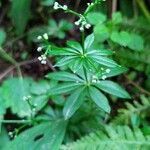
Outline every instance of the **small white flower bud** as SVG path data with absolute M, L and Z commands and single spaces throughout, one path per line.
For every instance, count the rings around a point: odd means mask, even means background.
M 67 10 L 68 9 L 67 5 L 65 5 L 61 8 L 64 10 Z
M 59 4 L 60 3 L 56 2 L 55 1 L 53 9 L 54 8 L 56 10 L 60 8 L 59 5 Z
M 43 38 L 46 40 L 48 40 L 48 34 L 46 32 L 44 35 L 43 33 Z
M 42 59 L 42 60 L 46 60 L 46 56 L 45 55 L 41 55 Z
M 80 31 L 84 31 L 84 27 L 82 26 L 78 29 L 80 29 Z
M 94 79 L 93 78 L 92 83 L 97 83 L 97 81 L 98 80 Z
M 46 60 L 42 60 L 41 63 L 42 64 L 46 64 Z
M 77 21 L 76 20 L 75 25 L 79 26 L 81 24 L 79 23 L 81 22 Z
M 42 57 L 38 57 L 38 60 L 41 61 L 42 59 Z
M 88 29 L 92 26 L 90 24 L 86 24 L 85 27 L 87 29 Z
M 104 80 L 108 77 L 105 75 L 103 75 L 102 78 Z
M 42 47 L 38 47 L 37 50 L 39 52 L 43 51 L 42 50 Z
M 106 73 L 110 73 L 111 70 L 110 69 L 106 69 Z
M 37 39 L 40 40 L 42 39 L 42 36 L 38 36 Z

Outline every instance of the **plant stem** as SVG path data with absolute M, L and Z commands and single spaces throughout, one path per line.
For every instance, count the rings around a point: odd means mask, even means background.
M 85 34 L 83 30 L 81 33 L 81 39 L 83 51 L 84 54 L 85 51 L 84 42 L 85 38 Z
M 24 123 L 22 124 L 26 123 L 30 123 L 32 121 L 30 120 L 0 120 L 0 123 L 9 123 L 20 124 Z
M 7 61 L 11 63 L 16 66 L 17 66 L 17 63 L 9 54 L 8 55 L 2 47 L 0 47 L 0 56 L 6 60 Z
M 129 82 L 129 84 L 131 84 L 135 87 L 141 92 L 144 94 L 148 95 L 149 96 L 150 96 L 150 92 L 149 92 L 143 88 L 141 87 L 137 84 L 128 78 L 128 76 L 124 75 L 125 77 Z
M 137 2 L 137 3 L 141 9 L 141 10 L 149 22 L 150 22 L 150 14 L 148 10 L 145 5 L 143 0 L 136 0 Z

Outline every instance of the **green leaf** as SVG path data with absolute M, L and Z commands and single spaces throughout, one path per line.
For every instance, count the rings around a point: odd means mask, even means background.
M 142 37 L 136 34 L 131 34 L 131 39 L 132 39 L 129 44 L 128 46 L 130 49 L 140 51 L 144 49 L 144 41 Z
M 128 47 L 133 50 L 141 51 L 144 47 L 144 41 L 142 37 L 136 34 L 131 33 L 131 34 L 127 32 L 123 31 L 119 32 L 115 31 L 113 31 L 110 38 L 111 38 L 112 41 L 121 45 L 121 46 Z
M 104 57 L 97 55 L 98 56 L 94 55 L 89 56 L 93 59 L 93 61 L 97 62 L 98 64 L 103 65 L 109 67 L 115 67 L 119 65 L 114 61 L 113 60 L 106 57 Z
M 84 87 L 80 88 L 76 90 L 67 98 L 66 103 L 63 110 L 63 114 L 65 118 L 66 121 L 68 119 L 77 111 L 84 101 L 84 92 L 86 92 L 82 90 L 84 90 Z
M 96 41 L 98 41 L 102 42 L 108 39 L 109 37 L 109 31 L 107 27 L 105 25 L 101 24 L 97 24 L 94 28 L 94 33 Z
M 144 136 L 143 132 L 138 128 L 134 128 L 132 129 L 128 126 L 109 126 L 105 125 L 104 128 L 94 133 L 90 133 L 90 134 L 84 137 L 83 137 L 75 142 L 67 144 L 66 146 L 62 146 L 62 149 L 67 150 L 87 150 L 88 147 L 88 150 L 105 150 L 103 149 L 112 150 L 149 150 L 150 148 L 150 135 L 146 136 Z
M 60 48 L 55 46 L 51 46 L 49 47 L 48 48 L 48 53 L 49 55 L 58 56 L 67 56 L 65 55 L 69 56 L 74 55 L 73 51 L 69 51 L 69 49 L 65 48 Z
M 69 83 L 63 83 L 59 85 L 58 85 L 55 87 L 51 89 L 49 94 L 52 95 L 57 95 L 70 92 L 71 91 L 76 89 L 77 88 L 81 88 L 79 87 L 83 84 L 71 82 Z
M 112 17 L 112 21 L 114 24 L 118 24 L 122 23 L 123 20 L 122 15 L 120 12 L 117 12 L 113 13 Z
M 31 8 L 30 10 L 31 4 L 31 0 L 13 0 L 12 3 L 11 9 L 10 12 L 10 16 L 12 21 L 15 26 L 16 32 L 18 35 L 23 33 L 29 20 L 31 16 Z
M 108 93 L 116 96 L 122 98 L 129 98 L 127 99 L 131 98 L 129 94 L 121 87 L 116 83 L 115 83 L 111 81 L 100 81 L 100 82 L 95 84 L 97 87 L 104 91 Z
M 4 30 L 0 28 L 0 46 L 5 42 L 6 38 L 6 34 Z
M 4 92 L 3 94 L 3 90 L 4 89 L 0 88 L 0 119 L 2 115 L 3 116 L 6 112 L 7 106 L 7 104 L 3 96 Z
M 39 95 L 46 94 L 50 88 L 50 83 L 46 82 L 48 81 L 42 80 L 41 81 L 32 83 L 31 88 L 30 90 L 32 94 Z
M 33 82 L 32 80 L 28 78 L 24 79 L 18 78 L 11 78 L 7 80 L 3 83 L 2 90 L 2 94 L 8 108 L 9 107 L 10 107 L 13 113 L 17 114 L 21 117 L 30 116 L 31 112 L 30 108 L 27 102 L 23 100 L 23 97 L 26 96 L 31 95 L 30 92 L 30 87 L 32 82 Z
M 60 71 L 60 72 L 49 73 L 49 74 L 45 76 L 49 79 L 51 79 L 61 81 L 73 81 L 77 82 L 75 81 L 83 82 L 83 80 L 74 74 L 67 72 Z
M 99 23 L 100 24 L 104 22 L 105 20 L 106 22 L 106 15 L 103 14 L 98 12 L 90 12 L 92 13 L 88 13 L 86 17 L 87 19 L 90 23 L 90 24 L 94 24 L 95 25 Z
M 84 43 L 84 47 L 85 49 L 89 49 L 93 43 L 94 41 L 94 34 L 90 34 L 92 35 L 87 36 Z
M 128 46 L 131 40 L 131 37 L 129 33 L 124 31 L 119 32 L 121 33 L 114 31 L 113 31 L 110 38 L 111 38 L 112 41 L 117 43 L 121 45 L 126 47 L 127 46 Z
M 119 66 L 116 67 L 112 68 L 111 68 L 109 73 L 105 72 L 103 72 L 103 76 L 104 75 L 108 77 L 111 77 L 119 75 L 127 71 L 127 68 Z
M 72 48 L 75 49 L 80 52 L 83 52 L 83 50 L 81 46 L 78 42 L 74 41 L 67 41 L 67 45 Z
M 77 56 L 66 56 L 68 57 L 64 57 L 58 61 L 58 62 L 54 65 L 58 67 L 65 66 L 73 62 L 76 57 L 77 59 Z
M 25 79 L 19 78 L 9 78 L 8 80 L 4 81 L 4 82 L 1 87 L 0 92 L 1 95 L 0 100 L 0 113 L 3 115 L 5 112 L 6 108 L 10 108 L 12 112 L 12 113 L 16 114 L 21 117 L 28 117 L 32 114 L 31 109 L 27 101 L 24 100 L 24 97 L 31 96 L 30 101 L 30 102 L 32 105 L 36 105 L 36 110 L 35 114 L 41 109 L 44 107 L 48 100 L 47 92 L 49 91 L 46 86 L 46 90 L 44 84 L 44 90 L 42 86 L 43 85 L 38 85 L 36 88 L 37 91 L 35 91 L 35 86 L 37 85 L 32 79 L 28 78 L 23 78 Z M 33 87 L 34 84 L 34 89 Z
M 5 145 L 6 146 L 10 140 L 9 139 L 6 129 L 2 126 L 2 131 L 0 128 L 0 149 L 3 149 Z
M 31 128 L 23 132 L 18 136 L 11 142 L 7 144 L 7 146 L 3 149 L 12 150 L 18 150 L 16 149 L 25 150 L 37 150 L 35 149 L 45 150 L 51 148 L 55 150 L 59 150 L 61 144 L 63 140 L 66 128 L 66 126 L 67 122 L 63 120 L 59 120 L 61 121 L 54 121 L 51 123 L 43 123 L 34 127 Z
M 48 29 L 48 32 L 47 32 L 50 36 L 62 39 L 65 38 L 66 32 L 67 31 L 71 30 L 73 27 L 72 23 L 69 22 L 65 20 L 60 20 L 58 24 L 57 23 L 55 20 L 51 19 L 48 21 L 48 27 L 47 25 Z
M 111 108 L 110 108 L 107 98 L 106 99 L 105 95 L 102 94 L 98 89 L 94 87 L 90 87 L 89 90 L 90 96 L 93 101 L 103 110 L 108 113 L 110 113 Z

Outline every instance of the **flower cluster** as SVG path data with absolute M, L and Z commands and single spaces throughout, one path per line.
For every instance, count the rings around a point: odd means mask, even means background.
M 46 64 L 46 55 L 45 54 L 40 56 L 39 55 L 38 59 L 41 63 L 42 64 Z
M 56 3 L 55 1 L 53 9 L 54 8 L 55 10 L 60 9 L 62 9 L 66 11 L 68 9 L 67 5 L 62 5 L 64 6 L 60 5 L 57 1 Z
M 86 17 L 81 16 L 80 19 L 75 22 L 75 25 L 80 26 L 80 31 L 84 31 L 84 28 L 89 29 L 91 26 L 91 24 L 87 23 L 86 19 L 84 18 Z
M 91 82 L 94 83 L 100 82 L 97 76 L 93 75 L 92 78 Z M 111 70 L 109 68 L 105 70 L 106 69 L 102 68 L 100 69 L 106 73 L 110 73 Z M 104 74 L 104 75 L 101 76 L 101 79 L 104 80 L 108 77 Z M 102 72 L 102 74 L 103 74 L 103 73 Z
M 41 35 L 36 38 L 39 40 L 43 40 L 41 39 L 48 40 L 48 35 L 49 34 L 45 33 L 41 36 Z

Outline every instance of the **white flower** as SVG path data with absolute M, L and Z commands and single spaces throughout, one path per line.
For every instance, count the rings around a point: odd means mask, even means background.
M 80 29 L 80 31 L 84 31 L 84 27 L 82 26 L 78 29 Z
M 61 8 L 64 10 L 67 10 L 68 9 L 67 5 L 65 5 Z
M 41 61 L 42 61 L 42 57 L 38 57 L 38 60 Z
M 108 77 L 105 75 L 103 75 L 102 78 L 104 80 Z
M 79 26 L 80 24 L 79 20 L 75 22 L 75 25 Z
M 42 60 L 46 60 L 46 56 L 45 55 L 41 55 L 42 59 Z
M 43 51 L 42 50 L 42 47 L 38 47 L 37 50 L 39 52 Z
M 48 40 L 48 34 L 46 32 L 44 35 L 43 33 L 43 38 L 46 40 Z
M 90 24 L 86 24 L 85 27 L 87 29 L 88 29 L 92 26 Z
M 53 9 L 54 8 L 56 10 L 60 8 L 59 4 L 60 3 L 56 2 L 55 1 Z
M 42 60 L 41 63 L 42 64 L 46 64 L 46 60 Z
M 37 39 L 40 40 L 42 39 L 42 36 L 38 36 Z
M 42 64 L 46 64 L 46 55 L 42 55 L 38 57 L 38 58 L 41 63 Z
M 93 78 L 92 83 L 97 83 L 97 81 L 98 80 L 94 79 Z
M 111 70 L 110 69 L 106 69 L 106 73 L 110 73 Z

